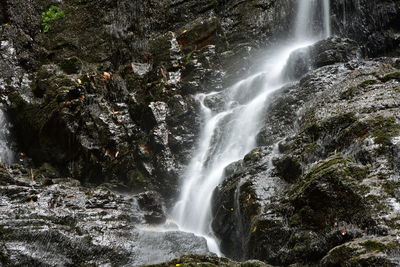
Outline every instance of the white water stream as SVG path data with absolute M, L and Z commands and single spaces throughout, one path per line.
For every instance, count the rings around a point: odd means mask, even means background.
M 322 38 L 328 37 L 331 33 L 329 14 L 329 0 L 298 0 L 297 13 L 294 38 L 288 45 L 281 43 L 279 48 L 268 52 L 262 71 L 237 83 L 221 92 L 197 95 L 197 99 L 200 103 L 204 124 L 199 139 L 197 148 L 183 176 L 183 185 L 180 197 L 171 213 L 171 217 L 177 224 L 182 231 L 192 232 L 206 238 L 210 251 L 221 255 L 217 241 L 213 236 L 211 228 L 211 200 L 213 191 L 222 180 L 225 167 L 232 163 L 241 159 L 256 146 L 256 137 L 262 126 L 263 120 L 268 99 L 271 94 L 282 87 L 286 82 L 283 78 L 284 69 L 292 52 L 298 49 L 309 45 Z M 222 97 L 226 104 L 217 112 L 206 106 L 206 100 L 213 97 Z M 316 23 L 317 14 L 321 14 L 322 18 L 320 31 L 316 33 L 312 26 Z M 319 6 L 323 10 L 316 10 Z
M 9 124 L 4 112 L 1 108 L 0 111 L 0 164 L 4 164 L 6 165 L 11 164 L 14 160 L 14 153 L 10 147 L 9 144 L 9 139 L 10 135 L 9 128 Z

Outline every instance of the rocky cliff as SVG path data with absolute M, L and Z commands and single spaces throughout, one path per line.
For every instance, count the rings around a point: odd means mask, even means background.
M 189 160 L 202 122 L 194 95 L 200 92 L 218 91 L 249 75 L 260 63 L 262 52 L 290 32 L 295 0 L 215 1 L 152 0 L 148 1 L 114 0 L 0 0 L 0 101 L 11 123 L 19 164 L 0 168 L 0 262 L 5 266 L 126 266 L 155 263 L 188 254 L 207 254 L 204 239 L 180 232 L 143 231 L 153 224 L 164 223 L 166 210 L 174 201 L 180 186 L 179 175 Z M 224 182 L 215 191 L 213 229 L 221 241 L 221 249 L 226 256 L 238 261 L 257 259 L 276 266 L 400 266 L 399 108 L 400 102 L 400 2 L 396 0 L 375 2 L 364 0 L 332 0 L 331 4 L 333 32 L 337 35 L 291 55 L 293 65 L 287 66 L 287 76 L 299 80 L 278 91 L 269 103 L 265 124 L 258 138 L 258 148 L 226 169 Z M 172 266 L 203 264 L 207 266 L 266 266 L 253 260 L 241 264 L 206 256 L 193 256 L 161 265 Z M 220 100 L 215 97 L 206 104 L 216 109 Z

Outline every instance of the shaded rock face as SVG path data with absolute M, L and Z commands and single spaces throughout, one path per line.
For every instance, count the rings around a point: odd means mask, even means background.
M 395 0 L 382 1 L 376 3 L 366 0 L 359 1 L 345 0 L 330 1 L 333 14 L 332 18 L 335 32 L 339 35 L 348 37 L 355 40 L 361 45 L 365 55 L 370 56 L 394 55 L 399 53 L 400 46 L 399 32 L 400 34 L 399 5 L 399 1 Z
M 155 192 L 145 192 L 138 195 L 127 196 L 114 193 L 104 186 L 89 188 L 82 187 L 79 181 L 72 179 L 49 178 L 43 175 L 43 171 L 15 167 L 9 170 L 0 169 L 0 237 L 0 262 L 6 266 L 80 266 L 84 265 L 99 266 L 133 266 L 156 263 L 191 253 L 204 254 L 208 252 L 205 240 L 188 233 L 174 231 L 160 232 L 151 228 L 149 224 L 165 222 L 164 206 L 159 194 Z
M 231 62 L 249 62 L 261 45 L 276 32 L 283 31 L 288 27 L 289 2 L 257 1 L 251 3 L 228 1 L 211 1 L 205 2 L 183 1 L 96 1 L 84 2 L 69 0 L 56 3 L 49 1 L 7 1 L 2 7 L 2 20 L 11 22 L 2 26 L 1 36 L 3 56 L 0 61 L 2 78 L 1 94 L 11 115 L 20 149 L 31 158 L 36 166 L 49 162 L 63 175 L 69 175 L 89 183 L 110 182 L 117 184 L 119 188 L 138 192 L 149 189 L 157 190 L 170 200 L 178 189 L 180 172 L 187 162 L 196 140 L 200 122 L 196 102 L 192 96 L 197 93 L 221 89 L 231 81 L 227 78 L 248 72 L 246 68 L 236 67 Z M 59 6 L 66 16 L 50 22 L 48 32 L 44 34 L 41 16 L 52 5 Z M 239 20 L 241 29 L 238 37 L 236 25 Z

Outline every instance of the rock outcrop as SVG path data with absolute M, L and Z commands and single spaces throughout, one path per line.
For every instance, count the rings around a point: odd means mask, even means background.
M 400 129 L 398 109 L 400 101 L 398 91 L 400 87 L 395 59 L 385 58 L 373 61 L 354 59 L 349 62 L 331 64 L 317 69 L 304 76 L 298 84 L 287 86 L 271 101 L 265 127 L 260 133 L 259 142 L 263 145 L 246 156 L 243 161 L 234 164 L 227 169 L 225 182 L 217 188 L 215 196 L 213 227 L 220 239 L 223 251 L 228 256 L 241 260 L 254 258 L 278 265 L 287 265 L 298 263 L 327 266 L 334 266 L 340 261 L 331 254 L 320 261 L 326 254 L 346 247 L 345 242 L 374 242 L 380 239 L 393 241 L 391 249 L 382 249 L 380 255 L 362 256 L 372 251 L 360 251 L 347 258 L 370 266 L 378 266 L 383 262 L 392 266 L 398 264 L 399 243 L 398 238 L 399 208 L 398 167 L 396 162 Z M 313 47 L 310 51 L 319 51 Z
M 136 195 L 122 195 L 111 191 L 107 185 L 96 187 L 82 187 L 78 180 L 53 177 L 48 177 L 50 171 L 42 169 L 38 170 L 21 168 L 16 165 L 8 171 L 0 166 L 0 266 L 127 266 L 157 263 L 187 254 L 204 254 L 208 253 L 205 240 L 188 233 L 173 230 L 172 224 L 169 231 L 160 231 L 150 225 L 164 223 L 166 218 L 165 208 L 159 194 L 155 192 L 146 192 Z

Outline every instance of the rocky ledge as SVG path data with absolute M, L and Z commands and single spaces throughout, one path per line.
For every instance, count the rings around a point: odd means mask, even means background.
M 154 226 L 165 222 L 165 209 L 158 193 L 154 192 L 146 192 L 135 195 L 128 196 L 113 192 L 108 185 L 93 187 L 82 187 L 78 180 L 67 178 L 47 178 L 42 170 L 27 169 L 14 165 L 11 169 L 0 168 L 0 266 L 133 266 L 156 263 L 175 258 L 187 254 L 208 254 L 205 240 L 188 233 L 175 231 L 172 224 L 168 230 L 160 231 Z

